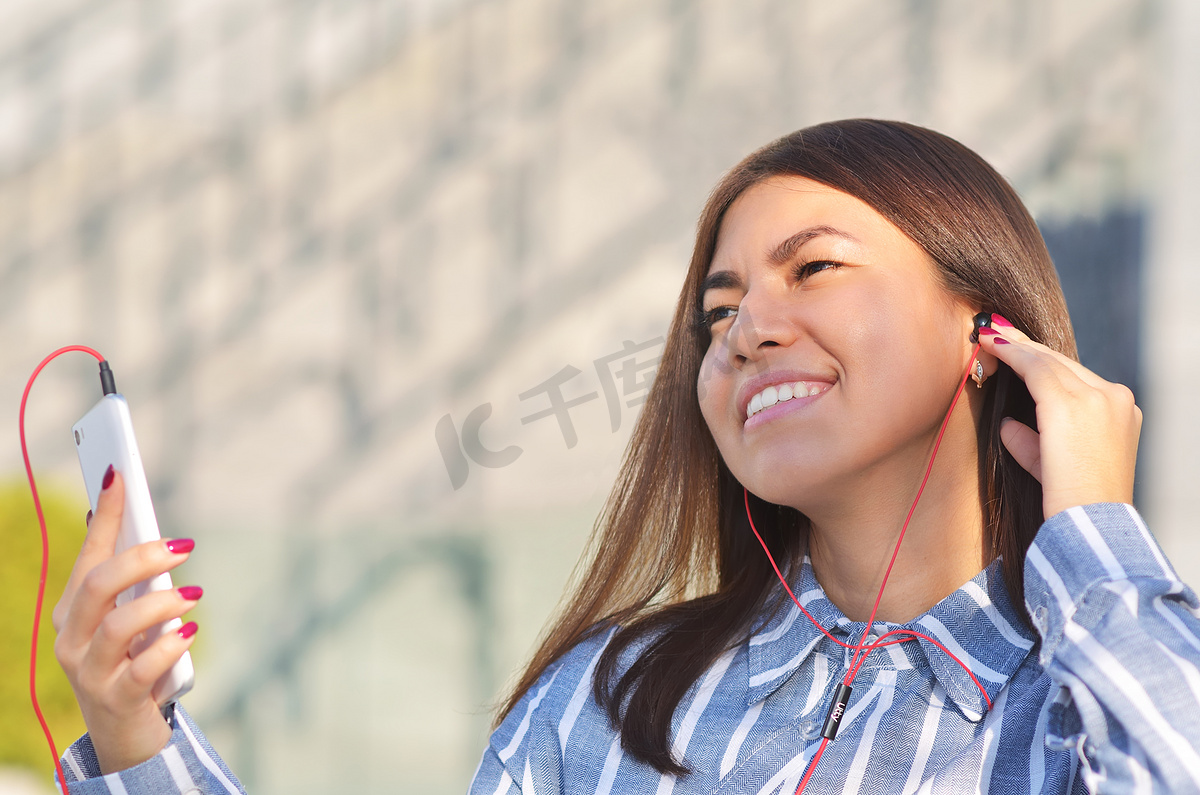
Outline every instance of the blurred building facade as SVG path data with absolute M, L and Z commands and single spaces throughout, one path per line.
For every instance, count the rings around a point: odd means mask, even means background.
M 462 792 L 487 737 L 490 704 L 527 655 L 569 576 L 611 482 L 653 369 L 687 262 L 697 211 L 721 173 L 758 145 L 811 122 L 856 116 L 906 119 L 947 132 L 981 153 L 1012 181 L 1040 222 L 1064 280 L 1085 364 L 1134 388 L 1148 414 L 1138 501 L 1185 576 L 1200 581 L 1200 545 L 1191 539 L 1200 430 L 1186 399 L 1200 383 L 1200 357 L 1184 324 L 1197 280 L 1188 249 L 1200 169 L 1187 144 L 1198 127 L 1197 11 L 1186 0 L 1022 0 L 1001 4 L 788 0 L 253 0 L 166 4 L 143 0 L 6 0 L 0 62 L 0 381 L 14 408 L 28 370 L 52 347 L 82 341 L 106 353 L 132 406 L 163 533 L 199 541 L 182 579 L 204 585 L 197 691 L 185 701 L 245 783 L 263 795 L 360 790 Z M 66 430 L 97 396 L 91 365 L 58 363 L 38 386 L 30 422 L 35 465 L 67 484 L 79 479 Z M 21 466 L 14 432 L 4 431 L 0 465 L 16 476 Z

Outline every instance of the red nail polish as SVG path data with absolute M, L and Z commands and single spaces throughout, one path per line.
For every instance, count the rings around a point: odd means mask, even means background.
M 196 633 L 198 626 L 196 622 L 188 622 L 178 629 L 177 631 L 180 637 L 184 639 L 190 638 Z
M 93 514 L 92 510 L 88 510 L 86 515 L 85 522 L 86 525 L 90 525 L 90 521 L 92 520 Z
M 114 479 L 115 471 L 111 463 L 106 470 L 102 480 L 102 490 L 107 490 L 112 484 Z
M 195 543 L 193 539 L 173 539 L 166 542 L 166 547 L 168 551 L 174 554 L 182 554 L 190 552 L 194 549 Z
M 1015 328 L 1013 324 L 1001 315 L 993 313 L 992 317 L 993 325 L 1011 328 Z
M 982 327 L 979 331 L 980 336 L 991 336 L 1001 334 L 996 330 L 989 327 Z
M 995 345 L 1006 345 L 1011 343 L 1002 337 L 997 336 L 995 340 Z
M 185 600 L 192 601 L 200 600 L 203 594 L 203 589 L 198 586 L 184 586 L 177 589 L 179 593 Z

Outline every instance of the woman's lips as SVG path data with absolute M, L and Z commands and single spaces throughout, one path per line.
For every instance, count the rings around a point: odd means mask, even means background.
M 794 399 L 801 399 L 820 394 L 832 387 L 831 383 L 820 381 L 797 381 L 768 386 L 752 396 L 746 408 L 746 420 L 763 410 L 778 404 L 787 402 Z
M 779 402 L 787 402 L 787 391 L 791 390 L 793 399 L 798 396 L 804 398 L 814 393 L 819 394 L 827 390 L 837 382 L 838 378 L 831 373 L 810 370 L 779 368 L 749 378 L 737 388 L 737 410 L 744 421 L 768 406 Z M 780 401 L 781 391 L 786 398 Z M 750 410 L 753 401 L 755 410 Z
M 750 429 L 782 415 L 809 405 L 832 388 L 833 384 L 825 381 L 809 381 L 807 382 L 787 382 L 782 384 L 769 386 L 752 396 L 746 408 L 746 417 L 743 428 Z

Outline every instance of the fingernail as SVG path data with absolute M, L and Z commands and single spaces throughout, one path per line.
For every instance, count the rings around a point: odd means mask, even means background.
M 89 510 L 88 509 L 85 520 L 85 524 L 89 525 L 93 515 L 93 511 Z
M 1001 315 L 993 313 L 992 316 L 992 320 L 994 325 L 1011 328 L 1015 328 L 1013 324 Z
M 106 470 L 102 482 L 102 490 L 107 490 L 112 484 L 114 479 L 115 471 L 111 463 Z
M 190 638 L 196 633 L 198 626 L 196 622 L 188 622 L 178 629 L 177 631 L 180 637 L 184 639 Z
M 192 601 L 197 601 L 203 596 L 203 589 L 199 586 L 184 586 L 177 589 L 179 593 L 185 600 Z
M 1002 337 L 997 336 L 994 342 L 997 345 L 1006 345 L 1011 343 Z
M 980 336 L 989 336 L 998 335 L 1001 333 L 990 327 L 982 327 L 979 331 Z
M 166 541 L 166 547 L 168 551 L 174 554 L 182 554 L 190 552 L 194 549 L 195 543 L 193 539 L 173 539 Z

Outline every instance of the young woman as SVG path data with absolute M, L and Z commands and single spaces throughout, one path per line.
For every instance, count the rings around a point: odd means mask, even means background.
M 1141 415 L 1128 391 L 1079 365 L 1061 290 L 1038 230 L 1012 189 L 974 153 L 938 133 L 901 123 L 851 119 L 800 130 L 749 156 L 721 181 L 702 214 L 694 252 L 656 380 L 573 593 L 509 699 L 475 777 L 471 793 L 783 792 L 1200 792 L 1200 604 L 1173 571 L 1130 504 Z M 120 509 L 119 479 L 113 479 L 59 610 L 59 656 L 74 686 L 91 733 L 68 752 L 80 792 L 115 791 L 102 781 L 163 782 L 161 791 L 237 792 L 235 782 L 179 708 L 167 727 L 148 695 L 150 686 L 190 642 L 178 637 L 129 662 L 121 651 L 139 629 L 188 609 L 182 596 L 109 611 L 116 592 L 181 560 L 160 544 L 111 558 L 111 525 Z

